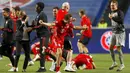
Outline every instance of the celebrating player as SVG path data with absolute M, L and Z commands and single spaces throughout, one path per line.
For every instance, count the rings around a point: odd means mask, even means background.
M 62 57 L 61 59 L 62 55 L 62 50 L 64 42 L 64 38 L 66 30 L 65 29 L 66 24 L 70 22 L 71 15 L 70 14 L 66 14 L 68 15 L 65 15 L 64 19 L 55 23 L 46 23 L 42 21 L 38 22 L 42 25 L 45 25 L 51 27 L 52 26 L 56 26 L 57 30 L 56 29 L 57 33 L 57 37 L 58 41 L 57 40 L 58 45 L 56 55 L 57 53 L 57 62 L 56 69 L 56 73 L 61 73 L 60 70 L 60 64 Z
M 79 38 L 78 44 L 77 42 L 78 48 L 80 53 L 88 53 L 88 50 L 86 46 L 89 42 L 92 36 L 92 32 L 91 28 L 92 28 L 90 19 L 86 16 L 85 11 L 86 10 L 82 9 L 79 11 L 79 15 L 81 18 L 81 26 L 88 28 L 85 30 L 81 30 L 80 33 L 82 34 L 80 40 Z M 75 34 L 78 35 L 80 34 Z
M 125 46 L 125 29 L 123 24 L 124 16 L 123 12 L 122 11 L 118 9 L 118 2 L 116 1 L 112 1 L 110 5 L 111 11 L 112 11 L 109 15 L 109 17 L 111 21 L 112 25 L 112 35 L 110 47 L 110 52 L 113 63 L 111 67 L 110 66 L 109 70 L 115 69 L 113 68 L 117 67 L 117 64 L 115 60 L 115 56 L 114 49 L 113 49 L 116 44 L 117 48 L 117 52 L 118 50 L 120 64 L 121 64 L 117 70 L 117 71 L 121 71 L 125 66 L 124 65 L 123 58 L 122 47 Z

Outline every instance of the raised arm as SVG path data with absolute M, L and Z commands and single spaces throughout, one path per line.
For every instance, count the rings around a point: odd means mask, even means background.
M 76 30 L 85 30 L 89 28 L 86 26 L 74 26 L 73 28 Z
M 39 22 L 42 26 L 46 26 L 50 27 L 55 25 L 55 23 L 46 23 L 41 20 L 39 20 Z

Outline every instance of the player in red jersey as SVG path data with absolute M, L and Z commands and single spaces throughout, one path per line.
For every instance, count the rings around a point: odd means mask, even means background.
M 52 26 L 56 26 L 57 28 L 56 32 L 57 30 L 57 41 L 58 39 L 57 44 L 58 42 L 57 49 L 57 61 L 56 72 L 59 73 L 60 73 L 59 68 L 60 70 L 60 66 L 59 66 L 61 61 L 62 53 L 62 51 L 64 43 L 64 37 L 68 34 L 67 29 L 68 31 L 68 27 L 72 19 L 72 15 L 70 14 L 66 14 L 63 20 L 53 23 L 46 23 L 42 21 L 39 21 L 40 24 L 43 25 L 51 27 Z M 86 26 L 85 28 L 83 27 L 74 26 L 73 29 L 86 29 Z
M 52 27 L 50 28 L 51 32 L 50 40 L 48 44 L 48 48 L 46 49 L 45 50 L 45 54 L 51 56 L 52 58 L 52 54 L 55 58 L 56 56 L 55 55 L 57 47 L 57 43 L 56 40 L 57 42 L 56 34 L 56 30 L 55 32 L 56 28 L 54 27 Z M 39 50 L 40 46 L 40 43 L 38 42 L 36 43 L 31 46 L 32 50 L 32 52 L 33 52 L 35 56 L 33 60 L 34 61 L 36 61 L 36 59 L 40 58 L 39 53 L 40 48 Z M 45 58 L 48 60 L 49 60 L 49 58 Z M 44 46 L 43 47 L 44 49 Z M 53 57 L 53 59 L 54 59 L 54 58 Z
M 72 22 L 70 22 L 70 23 L 66 25 L 66 34 L 64 40 L 64 47 L 63 51 L 65 52 L 66 50 L 67 54 L 67 56 L 64 52 L 63 55 L 62 55 L 66 61 L 66 67 L 63 69 L 66 71 L 76 71 L 72 69 L 71 64 L 72 57 L 73 51 L 71 42 L 72 38 L 74 38 L 73 30 L 74 26 Z
M 13 7 L 11 9 L 10 17 L 13 21 L 13 29 L 15 33 L 16 31 L 16 21 L 18 20 L 18 16 L 16 14 L 16 9 L 17 8 Z
M 57 27 L 54 26 L 50 28 L 51 32 L 50 40 L 48 46 L 49 47 L 45 50 L 46 54 L 48 54 L 55 62 L 56 60 L 56 55 L 58 44 L 57 40 L 58 42 L 57 38 L 58 40 L 57 35 L 57 30 L 56 32 L 57 28 Z
M 59 10 L 59 7 L 55 6 L 57 7 L 53 7 L 53 11 L 52 9 L 53 13 L 52 11 L 53 15 L 53 20 L 55 21 L 56 20 L 56 16 Z
M 85 12 L 86 11 L 82 9 L 79 11 L 79 15 L 81 18 L 81 26 L 86 27 L 88 28 L 85 30 L 81 30 L 80 34 L 81 32 L 81 38 L 79 40 L 77 45 L 78 45 L 79 52 L 82 53 L 88 53 L 88 50 L 86 46 L 89 42 L 92 36 L 92 30 L 91 29 L 92 27 L 90 19 L 86 16 Z M 77 35 L 78 35 L 78 34 L 77 33 Z
M 65 15 L 68 14 L 68 13 L 70 9 L 70 4 L 68 2 L 64 2 L 62 5 L 62 9 L 59 9 L 57 14 L 56 17 L 56 21 L 60 21 L 63 20 Z M 68 51 L 67 55 L 66 55 L 63 53 L 62 54 L 62 55 L 65 59 L 67 63 L 66 65 L 70 64 L 68 63 L 69 61 L 70 56 L 71 58 L 71 53 L 70 55 L 71 51 Z M 64 45 L 63 52 L 64 50 L 66 48 L 65 45 L 66 47 L 65 43 L 66 40 L 64 38 L 65 41 L 64 40 Z M 67 45 L 69 44 L 70 47 L 72 45 L 69 43 L 67 41 Z M 69 47 L 67 47 L 67 48 L 68 48 Z
M 65 68 L 64 69 L 65 71 L 70 72 L 74 72 L 75 71 L 71 66 L 72 55 L 73 51 L 71 41 L 72 38 L 74 38 L 73 30 L 75 29 L 76 30 L 83 30 L 88 29 L 81 26 L 74 26 L 72 22 L 68 22 L 70 23 L 66 24 L 66 34 L 64 40 L 64 48 L 63 53 L 64 51 L 63 56 L 67 63 Z M 70 20 L 72 21 L 73 20 L 72 16 Z M 68 53 L 65 53 L 66 52 Z
M 65 15 L 68 14 L 69 10 L 70 10 L 70 6 L 68 2 L 64 2 L 62 5 L 62 9 L 59 9 L 57 14 L 56 17 L 56 21 L 60 21 L 63 20 Z
M 45 57 L 47 58 L 45 59 L 50 60 L 50 58 L 51 57 L 54 61 L 56 61 L 55 57 L 57 57 L 55 55 L 57 47 L 57 41 L 56 43 L 57 40 L 56 35 L 57 35 L 56 31 L 56 27 L 54 26 L 50 28 L 51 33 L 50 38 L 50 42 L 49 40 L 48 46 L 45 50 L 45 54 L 48 56 L 50 56 L 50 57 Z M 40 43 L 38 42 L 36 43 L 31 46 L 32 50 L 32 52 L 33 52 L 35 56 L 33 60 L 34 61 L 35 61 L 39 58 L 40 58 L 39 54 L 40 55 L 39 53 Z M 44 49 L 44 46 L 43 47 Z
M 56 69 L 56 73 L 62 73 L 58 70 L 60 70 L 60 64 L 62 57 L 61 59 L 62 55 L 62 51 L 64 42 L 64 37 L 66 34 L 66 29 L 65 31 L 66 23 L 67 25 L 70 21 L 70 17 L 71 18 L 70 14 L 66 14 L 68 15 L 65 15 L 64 19 L 60 21 L 53 23 L 46 23 L 42 21 L 40 21 L 38 22 L 42 25 L 45 25 L 51 27 L 52 26 L 56 26 L 57 28 L 56 32 L 57 30 L 57 38 L 58 42 L 56 43 L 58 43 L 57 48 L 57 53 L 56 51 L 57 57 L 57 62 Z
M 33 54 L 34 54 L 34 57 L 32 61 L 34 62 L 39 59 L 40 59 L 40 51 L 39 53 L 40 49 L 40 42 L 37 42 L 35 43 L 31 46 Z M 49 42 L 48 47 L 49 48 L 45 49 L 46 57 L 44 58 L 48 61 L 50 61 L 53 60 L 49 57 L 52 55 L 55 56 L 55 52 L 56 52 L 54 48 L 55 48 L 55 47 L 54 43 L 50 43 Z M 43 48 L 45 48 L 44 45 Z M 54 41 L 54 38 L 53 39 Z
M 65 72 L 67 70 L 71 70 L 72 72 L 72 68 L 70 68 L 70 64 L 72 63 L 70 63 L 72 59 L 72 54 L 73 52 L 71 43 L 70 39 L 71 40 L 72 37 L 73 39 L 73 26 L 72 22 L 69 22 L 71 23 L 67 24 L 67 30 L 66 28 L 67 32 L 66 30 L 66 35 L 64 39 L 64 49 L 63 50 L 68 52 L 66 56 L 66 54 L 63 54 L 64 59 L 65 57 L 66 63 L 67 63 L 65 69 L 64 67 Z M 60 21 L 63 20 L 65 15 L 68 14 L 68 13 L 70 9 L 70 4 L 68 2 L 64 2 L 62 5 L 62 9 L 59 10 L 56 16 L 56 21 Z M 73 17 L 71 21 L 74 21 L 75 21 L 75 17 L 74 19 Z
M 38 42 L 34 43 L 31 47 L 32 51 L 34 55 L 33 61 L 37 61 L 35 60 L 40 59 L 39 50 L 40 46 L 40 42 Z
M 87 54 L 80 54 L 76 56 L 72 61 L 72 66 L 75 70 L 75 66 L 77 69 L 95 69 L 96 67 L 96 66 L 92 58 L 93 57 Z

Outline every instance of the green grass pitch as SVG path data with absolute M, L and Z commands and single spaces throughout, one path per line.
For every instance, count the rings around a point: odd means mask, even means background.
M 116 72 L 116 71 L 118 67 L 113 70 L 108 70 L 108 69 L 111 65 L 112 64 L 110 55 L 108 54 L 92 54 L 93 58 L 94 61 L 97 67 L 95 70 L 78 70 L 75 72 L 73 73 L 130 73 L 130 54 L 124 54 L 124 58 L 125 68 L 121 71 L 120 72 Z M 0 73 L 15 73 L 13 72 L 9 72 L 7 71 L 11 68 L 10 67 L 6 66 L 9 62 L 10 63 L 9 59 L 5 57 L 4 56 L 2 60 L 0 60 Z M 25 73 L 36 73 L 36 71 L 39 67 L 39 61 L 36 61 L 34 66 L 28 66 L 27 70 L 26 70 L 27 72 Z M 23 54 L 20 58 L 19 65 L 18 64 L 19 71 L 16 73 L 22 73 L 22 69 L 24 57 L 24 56 Z M 56 73 L 54 72 L 50 72 L 49 69 L 51 65 L 51 62 L 46 62 L 46 66 L 47 72 L 43 72 L 46 73 Z M 63 70 L 65 66 L 65 61 L 61 68 L 61 72 L 64 73 L 69 73 L 71 72 L 67 72 L 63 71 Z M 118 55 L 116 55 L 116 59 L 119 67 L 119 62 Z M 74 53 L 73 57 L 76 56 Z

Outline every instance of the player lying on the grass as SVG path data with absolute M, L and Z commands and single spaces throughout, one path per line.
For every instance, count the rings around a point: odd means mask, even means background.
M 35 62 L 35 61 L 40 59 L 40 52 L 39 54 L 40 48 L 40 42 L 38 42 L 34 43 L 31 47 L 32 52 L 34 55 L 34 57 L 32 61 Z M 46 55 L 46 60 L 49 61 L 51 60 L 51 58 L 47 56 Z
M 52 62 L 52 67 L 51 65 L 50 71 L 54 71 L 55 70 L 56 58 L 57 42 L 55 41 L 57 41 L 56 34 L 56 28 L 55 27 L 51 27 L 50 29 L 51 33 L 50 40 L 48 44 L 48 48 L 46 49 L 45 50 L 45 54 L 50 56 L 49 58 L 47 57 L 46 59 L 48 60 L 49 59 L 50 60 L 50 57 L 55 61 Z M 36 43 L 31 46 L 32 50 L 32 52 L 33 52 L 35 56 L 33 60 L 33 61 L 37 61 L 35 60 L 40 59 L 39 53 L 40 43 L 38 42 Z
M 40 59 L 39 50 L 40 50 L 39 47 L 40 49 L 39 45 L 40 47 L 40 42 L 37 42 L 32 45 L 31 46 L 31 50 L 34 55 L 33 60 L 34 62 L 39 59 Z
M 91 55 L 85 54 L 81 54 L 77 55 L 72 61 L 72 65 L 71 63 L 73 69 L 76 69 L 74 70 L 79 69 L 90 69 L 88 70 L 92 69 L 96 69 L 96 66 L 93 60 Z

